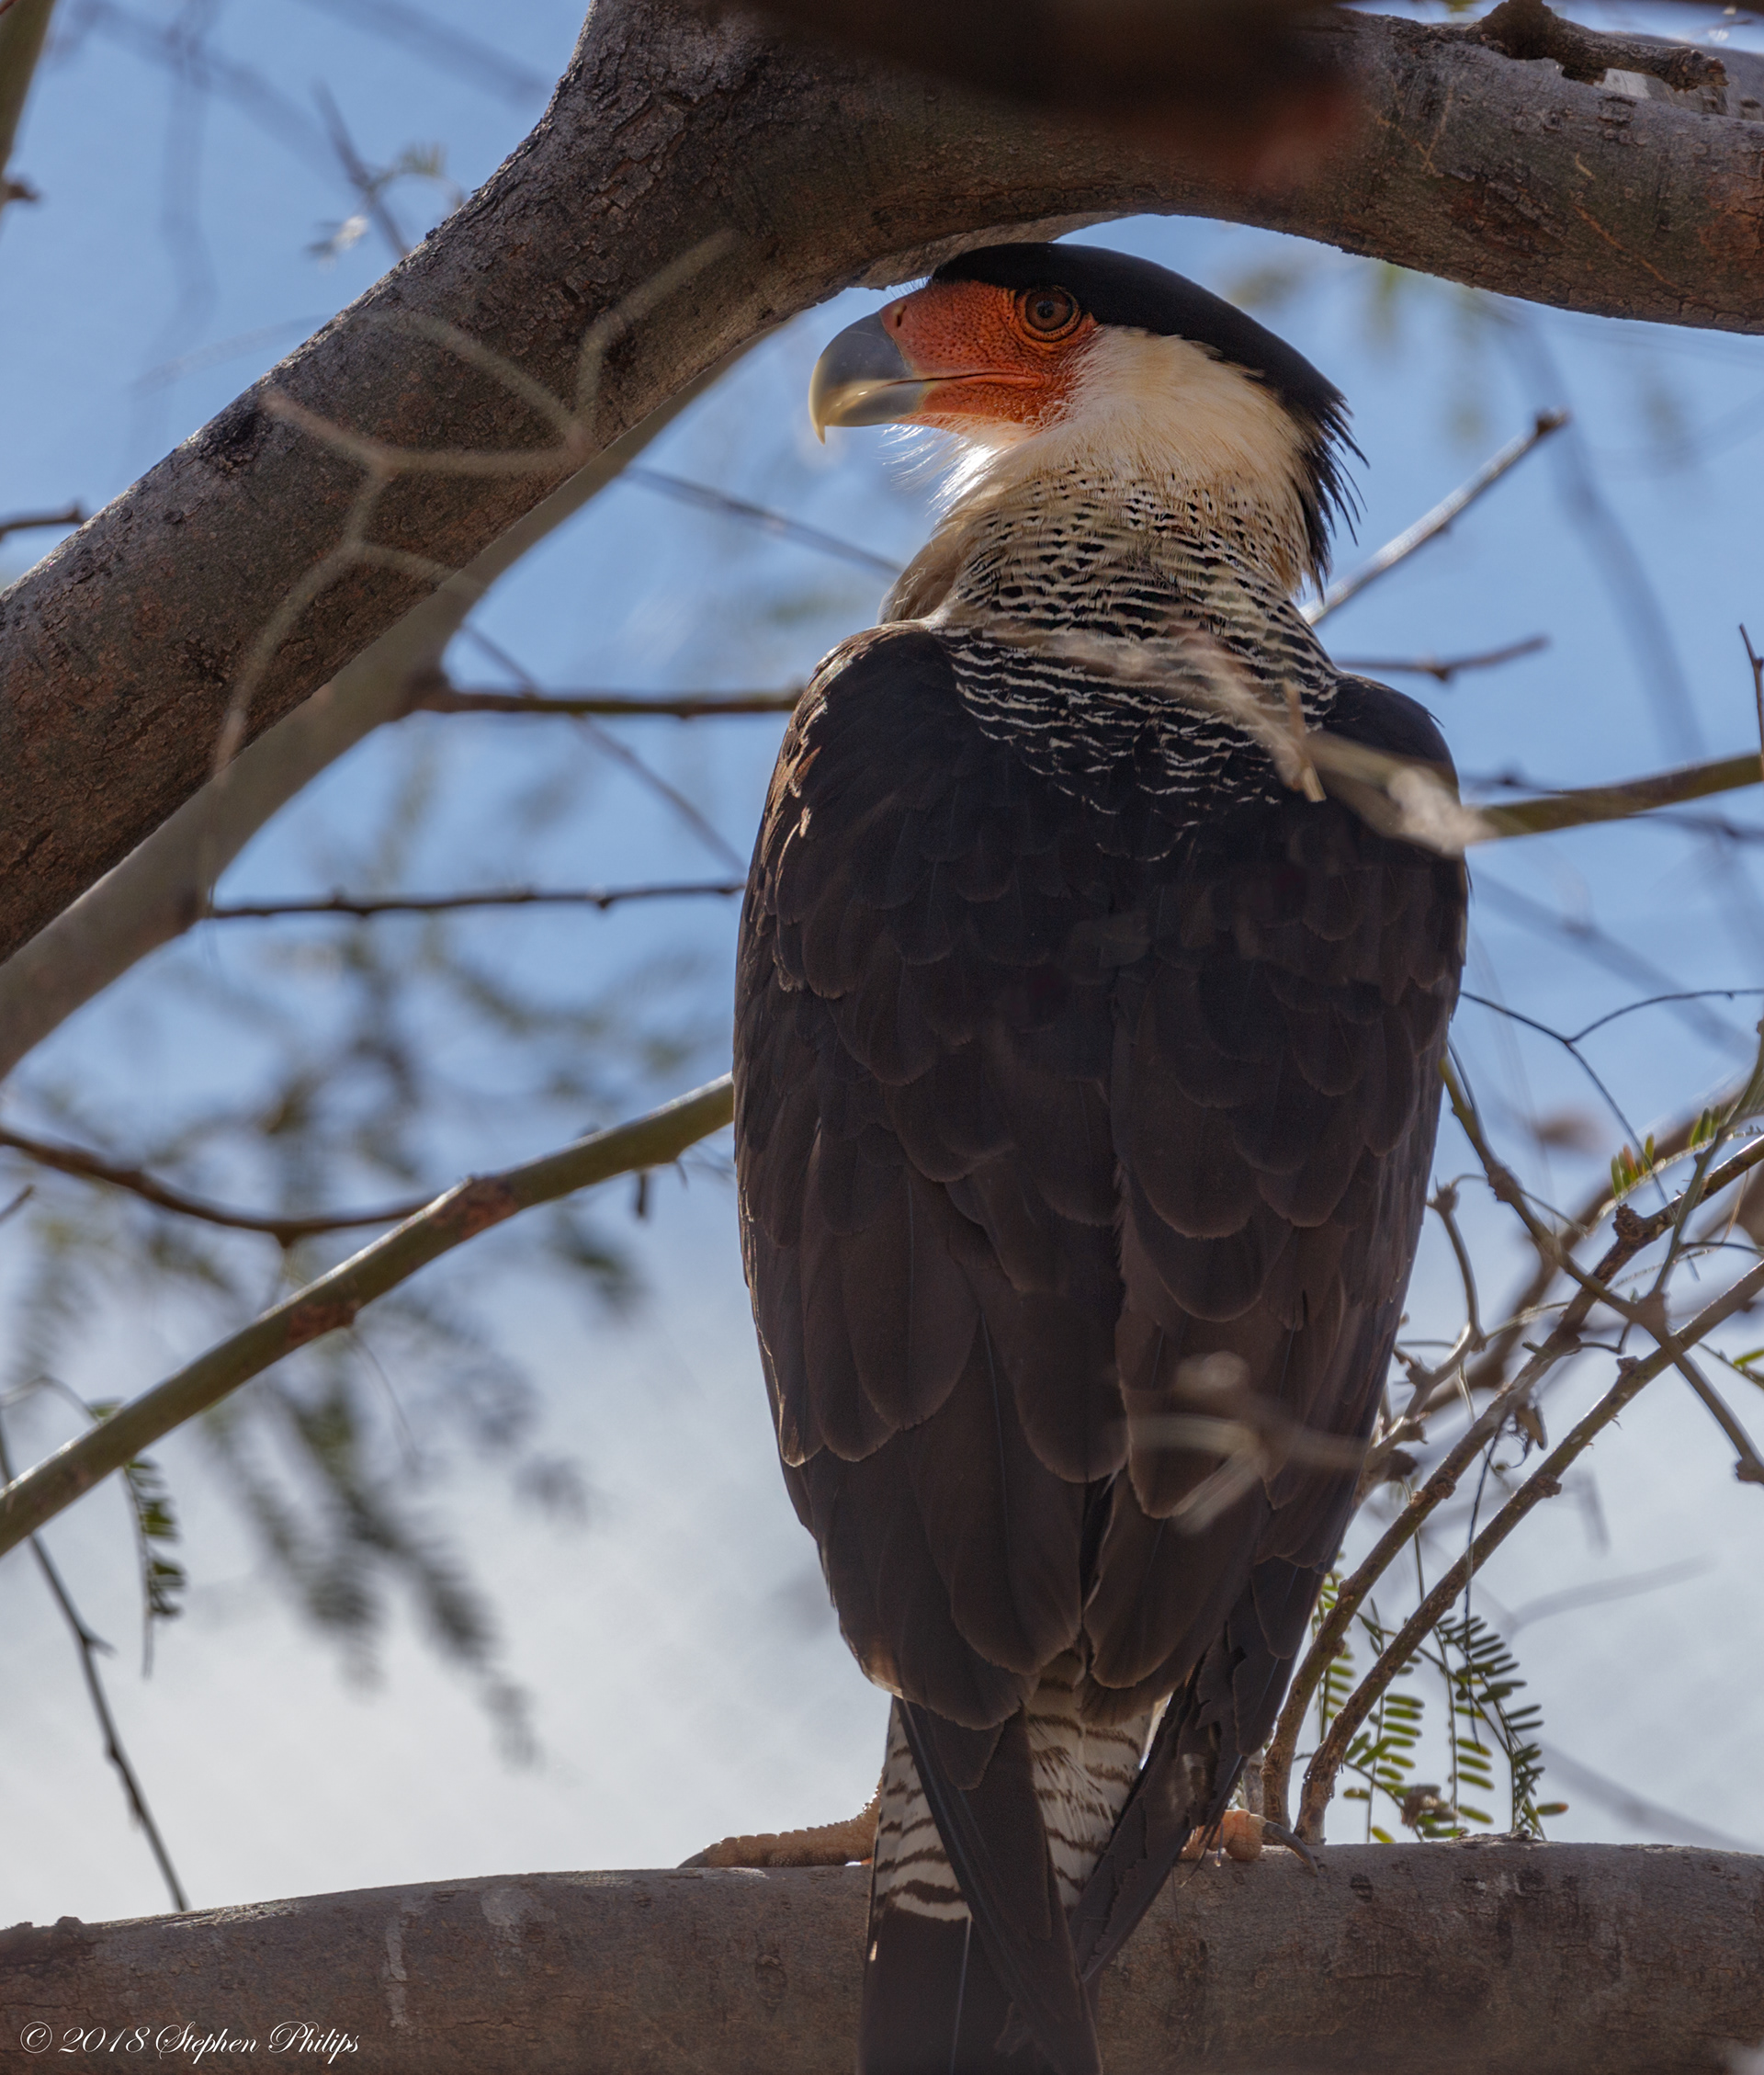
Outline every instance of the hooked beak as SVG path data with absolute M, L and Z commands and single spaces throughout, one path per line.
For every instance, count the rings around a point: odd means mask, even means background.
M 911 417 L 931 385 L 927 379 L 915 375 L 877 313 L 853 324 L 835 336 L 819 358 L 810 380 L 808 401 L 811 422 L 823 443 L 827 425 L 863 426 L 896 422 Z

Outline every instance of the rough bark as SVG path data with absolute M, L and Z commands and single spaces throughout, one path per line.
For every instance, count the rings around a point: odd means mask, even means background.
M 203 919 L 216 880 L 265 823 L 322 771 L 377 728 L 409 713 L 436 675 L 447 644 L 489 590 L 526 552 L 603 489 L 728 363 L 721 363 L 684 388 L 567 481 L 343 668 L 334 678 L 259 737 L 99 879 L 0 965 L 0 1080 L 66 1018 L 141 959 Z
M 333 2063 L 364 2075 L 822 2075 L 847 2067 L 856 2018 L 867 1868 L 558 1874 L 378 1889 L 106 1925 L 22 1926 L 0 1934 L 0 1995 L 11 2051 L 29 2036 L 45 2064 L 77 2070 L 117 2066 L 116 2033 L 256 2039 L 259 2051 L 215 2053 L 231 2066 L 276 2066 L 275 2027 L 307 2025 L 356 2041 Z M 1099 2025 L 1109 2075 L 1204 2069 L 1216 2075 L 1666 2075 L 1728 2067 L 1730 2052 L 1764 2034 L 1764 1859 L 1676 1848 L 1498 1843 L 1328 1849 L 1315 1878 L 1285 1854 L 1179 1873 L 1103 1981 Z M 134 2065 L 192 2064 L 189 2048 L 136 2054 Z M 62 2053 L 80 2026 L 96 2028 L 85 2047 Z
M 1298 187 L 1252 191 L 1184 170 L 1153 144 L 1045 123 L 865 62 L 810 51 L 733 17 L 711 25 L 651 0 L 596 0 L 574 61 L 543 121 L 494 178 L 390 276 L 0 597 L 0 956 L 30 936 L 203 783 L 243 666 L 273 607 L 341 540 L 362 471 L 262 404 L 266 386 L 334 421 L 407 448 L 538 452 L 555 437 L 540 413 L 492 370 L 387 320 L 413 313 L 458 325 L 528 379 L 567 399 L 583 330 L 712 237 L 723 245 L 612 347 L 593 416 L 589 448 L 606 446 L 726 353 L 846 284 L 899 280 L 974 235 L 1156 210 L 1264 223 L 1470 283 L 1579 310 L 1743 331 L 1764 329 L 1764 124 L 1567 80 L 1553 60 L 1518 61 L 1463 32 L 1375 17 L 1339 18 L 1318 33 L 1337 40 L 1362 96 L 1364 119 Z M 502 475 L 405 474 L 387 490 L 371 537 L 387 547 L 462 568 L 582 463 L 576 455 Z M 359 565 L 332 583 L 285 639 L 251 699 L 252 732 L 277 722 L 418 604 L 430 585 L 406 570 Z

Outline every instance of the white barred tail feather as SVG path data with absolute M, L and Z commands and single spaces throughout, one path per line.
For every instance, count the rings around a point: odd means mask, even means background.
M 1031 2035 L 1058 2037 L 1063 2067 L 1082 2068 L 1096 2052 L 1066 1925 L 1137 1780 L 1151 1710 L 1125 1724 L 1090 1725 L 1079 1712 L 1079 1660 L 1069 1652 L 1050 1665 L 1019 1717 L 1001 1729 L 978 1777 L 962 1777 L 941 1754 L 949 1736 L 925 1711 L 897 1701 L 891 1712 L 873 1866 L 860 2068 L 867 2075 L 915 2075 L 922 2067 L 943 2075 L 1011 2067 L 1020 2075 L 1033 2063 L 999 2047 L 1012 2004 L 1024 2013 Z M 970 1914 L 963 1888 L 978 1900 Z M 1047 1995 L 1049 1976 L 1062 1993 Z

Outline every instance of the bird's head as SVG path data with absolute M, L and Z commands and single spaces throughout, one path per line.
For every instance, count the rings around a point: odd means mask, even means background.
M 1135 257 L 1079 244 L 1011 244 L 968 252 L 939 267 L 926 284 L 838 334 L 820 358 L 810 382 L 810 413 L 817 429 L 897 423 L 957 435 L 978 457 L 963 487 L 1000 486 L 1078 468 L 1102 482 L 1149 482 L 1264 511 L 1294 574 L 1321 578 L 1328 562 L 1329 525 L 1350 504 L 1341 455 L 1351 447 L 1341 394 L 1295 350 L 1237 308 L 1173 272 Z

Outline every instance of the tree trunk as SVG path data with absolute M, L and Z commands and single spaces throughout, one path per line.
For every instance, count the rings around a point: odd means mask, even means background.
M 1518 62 L 1464 32 L 1377 17 L 1336 17 L 1317 33 L 1343 43 L 1364 119 L 1302 186 L 1251 191 L 1183 169 L 1152 143 L 1048 123 L 852 57 L 819 53 L 730 16 L 713 24 L 655 0 L 597 0 L 550 110 L 497 176 L 392 273 L 0 597 L 0 957 L 25 941 L 200 788 L 271 613 L 341 545 L 364 475 L 358 463 L 263 407 L 271 387 L 327 420 L 401 448 L 479 457 L 524 449 L 529 459 L 492 474 L 405 471 L 387 484 L 366 536 L 379 550 L 461 569 L 585 460 L 727 353 L 850 282 L 899 280 L 972 237 L 1154 210 L 1268 224 L 1467 282 L 1578 310 L 1744 331 L 1764 329 L 1764 124 L 1567 80 L 1551 59 Z M 248 733 L 286 716 L 417 605 L 435 579 L 383 559 L 342 567 L 288 629 L 250 692 Z M 632 321 L 611 343 L 582 444 L 566 449 L 522 382 L 573 404 L 577 357 L 588 325 L 619 310 Z M 710 240 L 722 243 L 639 315 L 645 288 Z M 480 349 L 469 358 L 411 321 L 459 327 Z M 1745 62 L 1729 59 L 1734 108 Z
M 360 2075 L 826 2075 L 849 2066 L 857 2013 L 868 1869 L 551 1874 L 377 1889 L 105 1925 L 21 1926 L 0 1934 L 0 2004 L 13 2047 L 69 2071 L 195 2061 L 190 2036 L 255 2040 L 256 2050 L 215 2054 L 216 2065 L 267 2067 L 302 2044 L 322 2058 L 327 2033 L 355 2040 L 334 2062 Z M 1315 1877 L 1289 1855 L 1182 1868 L 1103 1981 L 1099 2022 L 1108 2075 L 1204 2069 L 1216 2075 L 1658 2075 L 1728 2068 L 1731 2050 L 1764 2037 L 1764 1858 L 1670 1847 L 1525 1844 L 1507 1841 L 1327 1849 Z

